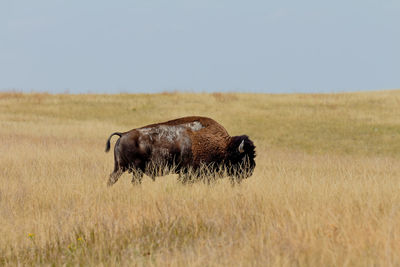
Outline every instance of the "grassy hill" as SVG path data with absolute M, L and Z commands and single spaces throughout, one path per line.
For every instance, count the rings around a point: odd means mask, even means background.
M 67 95 L 0 93 L 0 264 L 30 264 L 137 265 L 269 265 L 400 265 L 400 230 L 397 226 L 400 216 L 400 163 L 400 91 L 390 91 L 331 94 L 299 94 L 279 95 L 257 94 L 193 94 L 185 93 L 97 95 Z M 222 124 L 231 135 L 248 134 L 257 147 L 257 166 L 254 174 L 240 186 L 232 188 L 226 178 L 210 186 L 200 183 L 189 186 L 179 184 L 174 175 L 158 177 L 154 183 L 146 177 L 140 187 L 130 185 L 130 178 L 127 173 L 110 189 L 105 185 L 113 166 L 113 155 L 104 153 L 105 141 L 112 132 L 126 130 L 187 115 L 201 115 L 211 117 Z

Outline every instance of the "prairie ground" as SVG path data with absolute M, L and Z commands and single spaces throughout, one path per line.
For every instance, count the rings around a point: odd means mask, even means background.
M 400 90 L 362 93 L 269 95 L 265 94 L 197 94 L 185 93 L 98 95 L 68 95 L 0 93 L 0 265 L 85 265 L 223 266 L 342 266 L 400 266 Z M 129 174 L 124 174 L 112 188 L 106 188 L 106 182 L 113 167 L 113 155 L 104 153 L 106 139 L 112 133 L 188 115 L 201 115 L 211 117 L 222 124 L 231 135 L 248 134 L 258 148 L 254 175 L 233 188 L 227 179 L 222 179 L 211 185 L 200 183 L 185 185 L 178 183 L 176 175 L 158 177 L 155 182 L 145 177 L 142 186 L 131 186 Z

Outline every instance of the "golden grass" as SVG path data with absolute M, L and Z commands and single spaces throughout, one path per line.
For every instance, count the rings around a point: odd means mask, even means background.
M 0 93 L 0 265 L 134 265 L 205 266 L 224 265 L 333 266 L 400 265 L 400 162 L 400 90 L 383 92 L 319 95 L 193 94 L 168 93 L 153 95 L 67 95 Z M 239 186 L 231 187 L 227 178 L 209 186 L 205 184 L 180 185 L 175 175 L 157 178 L 155 183 L 145 177 L 142 185 L 135 187 L 130 184 L 130 176 L 126 174 L 110 189 L 105 185 L 113 166 L 113 155 L 104 153 L 105 141 L 112 132 L 125 130 L 186 115 L 205 115 L 213 118 L 225 126 L 231 135 L 248 134 L 257 146 L 257 165 L 254 175 Z

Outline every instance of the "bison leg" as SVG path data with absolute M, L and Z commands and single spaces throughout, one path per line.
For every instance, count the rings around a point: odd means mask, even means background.
M 116 170 L 114 170 L 114 172 L 110 174 L 109 181 L 108 179 L 107 185 L 110 186 L 111 186 L 118 181 L 119 177 L 122 175 L 123 171 L 120 169 Z
M 143 172 L 140 170 L 132 170 L 132 178 L 131 183 L 134 185 L 142 184 L 141 183 L 143 176 Z

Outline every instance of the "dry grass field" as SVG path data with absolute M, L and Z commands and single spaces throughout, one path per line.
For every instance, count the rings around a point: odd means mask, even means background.
M 400 266 L 400 90 L 362 93 L 270 95 L 264 94 L 194 94 L 168 93 L 149 95 L 67 95 L 0 93 L 0 265 L 166 266 Z M 107 179 L 113 168 L 113 155 L 104 153 L 105 143 L 111 133 L 187 115 L 201 115 L 211 117 L 223 125 L 231 135 L 248 134 L 257 146 L 257 165 L 254 175 L 238 186 L 232 187 L 227 179 L 222 179 L 211 185 L 200 183 L 186 185 L 178 184 L 176 174 L 158 178 L 154 182 L 146 176 L 141 186 L 131 186 L 129 174 L 124 174 L 112 188 L 106 188 Z

